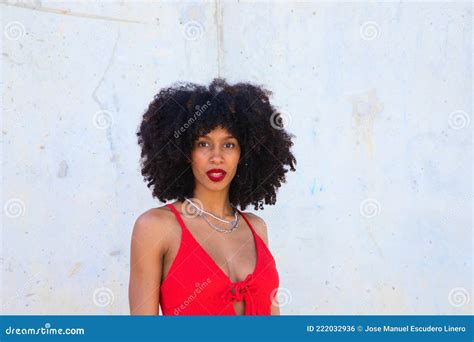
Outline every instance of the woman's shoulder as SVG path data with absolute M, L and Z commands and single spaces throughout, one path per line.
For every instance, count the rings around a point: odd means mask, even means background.
M 172 211 L 166 206 L 151 208 L 142 213 L 137 217 L 133 228 L 132 239 L 143 246 L 152 246 L 166 252 L 169 245 L 170 238 L 176 234 L 167 234 L 174 228 L 173 215 Z
M 268 247 L 268 235 L 266 222 L 259 216 L 253 213 L 247 212 L 242 212 L 245 216 L 250 222 L 252 226 L 256 232 L 264 242 Z
M 149 209 L 142 213 L 137 217 L 136 222 L 141 226 L 162 226 L 170 220 L 172 212 L 167 206 L 164 205 L 162 206 Z

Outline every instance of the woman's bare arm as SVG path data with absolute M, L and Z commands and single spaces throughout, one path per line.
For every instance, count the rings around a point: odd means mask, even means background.
M 166 240 L 162 230 L 159 226 L 160 221 L 156 209 L 155 212 L 149 211 L 142 214 L 136 221 L 134 225 L 131 241 L 130 274 L 129 287 L 129 303 L 131 315 L 159 315 L 159 305 L 160 287 L 162 271 L 162 262 L 164 254 L 166 251 Z
M 280 315 L 280 310 L 278 301 L 277 297 L 278 293 L 274 298 L 272 302 L 271 311 L 271 315 Z

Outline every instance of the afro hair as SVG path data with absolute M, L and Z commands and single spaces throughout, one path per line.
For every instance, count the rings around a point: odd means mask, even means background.
M 263 203 L 273 206 L 276 202 L 276 190 L 286 181 L 285 174 L 290 170 L 295 171 L 296 160 L 290 149 L 294 145 L 290 138 L 295 137 L 284 130 L 282 114 L 270 104 L 269 99 L 272 93 L 265 88 L 247 83 L 239 83 L 231 86 L 224 79 L 214 79 L 208 87 L 191 83 L 177 83 L 172 86 L 160 90 L 148 107 L 144 114 L 137 132 L 138 140 L 141 150 L 141 172 L 154 197 L 163 202 L 176 199 L 180 201 L 193 197 L 195 182 L 191 166 L 191 153 L 194 143 L 198 138 L 207 134 L 215 128 L 220 127 L 227 129 L 239 142 L 241 153 L 236 174 L 231 183 L 229 191 L 229 202 L 244 211 L 249 204 L 254 204 L 255 210 L 263 209 Z

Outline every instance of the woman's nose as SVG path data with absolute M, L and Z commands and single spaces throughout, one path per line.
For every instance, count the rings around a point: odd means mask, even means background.
M 219 147 L 214 147 L 211 152 L 211 156 L 210 160 L 213 162 L 219 162 L 223 160 L 222 153 L 222 152 Z

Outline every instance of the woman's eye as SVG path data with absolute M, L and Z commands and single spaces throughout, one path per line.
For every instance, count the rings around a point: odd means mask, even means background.
M 198 142 L 198 147 L 206 147 L 208 143 L 206 142 Z
M 227 148 L 231 148 L 235 146 L 235 144 L 233 143 L 226 143 L 224 146 Z

